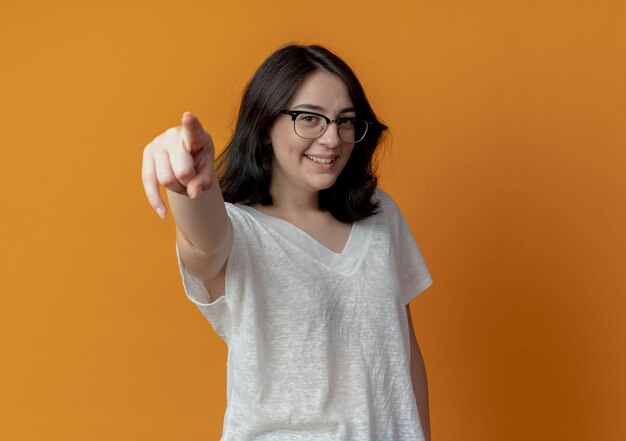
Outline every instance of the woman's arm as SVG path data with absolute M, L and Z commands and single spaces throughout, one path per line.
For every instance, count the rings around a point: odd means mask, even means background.
M 193 199 L 169 190 L 167 194 L 171 209 L 176 225 L 176 239 L 181 259 L 189 270 L 197 277 L 206 282 L 218 276 L 225 266 L 232 247 L 232 225 L 225 209 L 224 202 L 218 183 L 214 182 L 209 189 Z
M 223 271 L 232 246 L 232 226 L 225 209 L 223 197 L 215 176 L 213 162 L 215 153 L 211 136 L 205 131 L 197 118 L 189 112 L 183 115 L 181 126 L 170 129 L 158 136 L 145 148 L 142 174 L 145 192 L 151 205 L 161 217 L 165 216 L 166 209 L 159 192 L 159 184 L 167 188 L 167 193 L 176 226 L 176 238 L 180 256 L 186 267 L 195 275 L 204 281 L 209 281 L 219 276 Z
M 424 362 L 415 335 L 409 305 L 406 305 L 407 311 L 411 347 L 410 352 L 410 368 L 412 381 L 422 428 L 426 441 L 431 441 L 429 407 L 427 377 Z

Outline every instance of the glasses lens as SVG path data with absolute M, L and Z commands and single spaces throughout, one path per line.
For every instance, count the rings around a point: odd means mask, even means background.
M 337 122 L 339 130 L 339 135 L 341 139 L 345 142 L 356 143 L 360 141 L 364 138 L 368 128 L 368 125 L 366 121 L 352 118 L 340 118 Z
M 309 113 L 301 113 L 296 118 L 294 122 L 294 128 L 297 135 L 303 138 L 313 139 L 322 135 L 325 131 L 327 126 L 327 122 L 322 116 Z M 342 141 L 352 143 L 356 143 L 360 141 L 365 137 L 368 127 L 368 123 L 363 120 L 356 119 L 352 117 L 340 117 L 336 121 L 339 136 Z
M 326 121 L 321 116 L 313 114 L 303 113 L 297 116 L 294 122 L 294 127 L 297 135 L 304 138 L 317 138 L 323 133 L 326 127 Z

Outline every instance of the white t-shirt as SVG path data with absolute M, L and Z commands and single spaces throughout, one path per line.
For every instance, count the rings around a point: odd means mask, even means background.
M 224 419 L 222 441 L 327 441 L 420 441 L 423 437 L 410 375 L 410 345 L 406 305 L 432 283 L 428 269 L 403 217 L 392 199 L 380 189 L 373 196 L 381 202 L 378 214 L 354 223 L 343 253 L 334 253 L 300 229 L 285 221 L 243 205 L 226 203 L 226 208 L 234 228 L 234 241 L 226 270 L 225 295 L 211 302 L 202 283 L 187 270 L 179 259 L 185 291 L 228 345 L 227 378 L 227 407 Z

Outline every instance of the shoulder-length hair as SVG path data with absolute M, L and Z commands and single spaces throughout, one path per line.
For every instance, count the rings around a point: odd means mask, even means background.
M 379 204 L 372 199 L 377 183 L 374 155 L 387 127 L 377 119 L 355 74 L 345 62 L 327 49 L 316 45 L 311 46 L 291 44 L 278 49 L 263 62 L 245 89 L 234 134 L 223 152 L 218 156 L 216 166 L 217 176 L 225 201 L 233 203 L 271 205 L 270 185 L 272 176 L 273 149 L 267 142 L 271 126 L 275 119 L 285 107 L 304 80 L 317 70 L 324 70 L 337 75 L 346 83 L 357 117 L 371 122 L 365 138 L 356 144 L 345 167 L 332 186 L 319 192 L 320 208 L 327 210 L 338 220 L 344 222 L 354 222 L 375 214 Z

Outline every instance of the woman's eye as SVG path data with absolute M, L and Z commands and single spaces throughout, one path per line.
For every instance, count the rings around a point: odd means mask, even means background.
M 355 122 L 355 118 L 351 117 L 343 117 L 338 119 L 337 120 L 337 124 L 340 126 L 348 127 L 353 126 Z
M 306 123 L 311 124 L 315 124 L 319 122 L 320 118 L 319 116 L 311 114 L 302 114 L 299 116 L 299 120 Z

